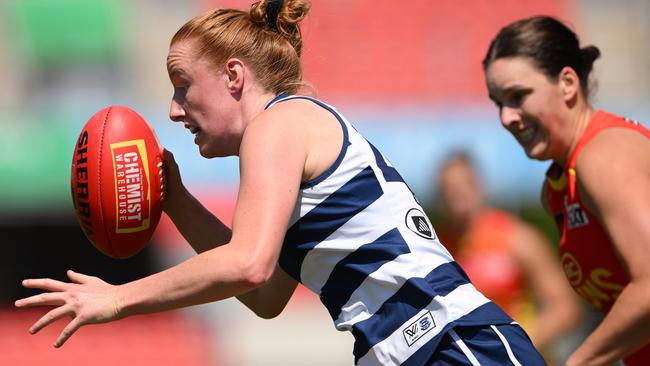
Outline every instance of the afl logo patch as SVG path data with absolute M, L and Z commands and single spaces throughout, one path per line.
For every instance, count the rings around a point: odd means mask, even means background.
M 424 238 L 429 239 L 435 239 L 436 235 L 430 222 L 426 215 L 420 209 L 416 208 L 411 208 L 407 213 L 405 219 L 405 223 L 407 227 L 418 235 Z

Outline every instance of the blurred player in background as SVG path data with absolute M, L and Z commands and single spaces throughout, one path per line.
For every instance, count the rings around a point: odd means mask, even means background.
M 637 123 L 602 110 L 595 110 L 589 100 L 589 78 L 594 60 L 600 56 L 600 51 L 594 46 L 581 47 L 574 32 L 555 18 L 539 16 L 520 20 L 505 27 L 494 38 L 483 62 L 490 98 L 497 104 L 502 125 L 512 133 L 530 159 L 554 161 L 548 170 L 543 190 L 543 201 L 555 219 L 561 235 L 560 248 L 561 262 L 569 282 L 577 292 L 597 309 L 607 314 L 602 322 L 568 360 L 566 365 L 609 365 L 624 357 L 626 365 L 647 365 L 650 359 L 650 222 L 650 131 Z
M 165 211 L 199 255 L 162 272 L 116 287 L 96 278 L 69 271 L 72 284 L 48 279 L 26 280 L 23 285 L 48 291 L 16 302 L 18 307 L 48 305 L 56 307 L 31 326 L 32 333 L 69 314 L 73 317 L 54 344 L 60 347 L 78 328 L 86 324 L 106 322 L 132 315 L 173 309 L 237 296 L 239 300 L 262 318 L 271 318 L 281 313 L 299 282 L 319 295 L 339 330 L 352 332 L 355 338 L 354 357 L 358 365 L 408 365 L 545 364 L 525 333 L 511 318 L 474 288 L 467 277 L 436 238 L 432 226 L 402 178 L 377 149 L 364 139 L 337 110 L 313 98 L 293 95 L 302 86 L 300 56 L 302 42 L 298 25 L 310 8 L 305 0 L 257 1 L 248 12 L 231 9 L 212 10 L 189 21 L 172 38 L 167 64 L 174 91 L 169 118 L 184 125 L 194 136 L 201 155 L 207 158 L 238 156 L 240 163 L 240 187 L 231 231 L 185 189 L 171 153 L 166 154 L 167 184 Z
M 532 226 L 509 213 L 489 206 L 484 197 L 481 182 L 473 162 L 467 152 L 456 152 L 445 160 L 436 176 L 441 220 L 438 232 L 441 241 L 450 251 L 454 258 L 466 272 L 478 290 L 501 307 L 527 331 L 534 343 L 548 359 L 552 358 L 551 348 L 556 340 L 580 322 L 581 309 L 576 296 L 564 279 L 551 245 L 541 233 Z

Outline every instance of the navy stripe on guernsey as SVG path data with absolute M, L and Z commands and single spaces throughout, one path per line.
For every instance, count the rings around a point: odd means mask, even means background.
M 448 262 L 435 268 L 424 278 L 411 278 L 390 298 L 380 308 L 373 316 L 354 325 L 352 332 L 356 340 L 354 348 L 355 363 L 361 357 L 367 353 L 369 349 L 386 338 L 429 304 L 435 296 L 445 296 L 459 286 L 470 283 L 469 278 L 456 262 Z
M 374 272 L 385 263 L 394 259 L 398 256 L 410 252 L 409 247 L 397 229 L 394 228 L 371 243 L 365 244 L 338 262 L 321 290 L 320 298 L 334 320 L 340 316 L 341 309 L 349 299 L 354 290 L 366 279 L 368 275 Z
M 300 270 L 304 259 L 308 252 L 325 239 L 355 215 L 365 209 L 382 195 L 383 191 L 371 167 L 367 167 L 290 227 L 286 234 L 279 262 L 281 267 L 296 280 L 301 281 Z

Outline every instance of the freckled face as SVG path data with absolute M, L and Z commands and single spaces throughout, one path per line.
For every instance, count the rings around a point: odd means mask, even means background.
M 207 158 L 237 155 L 242 133 L 238 127 L 236 111 L 236 100 L 227 87 L 228 79 L 225 73 L 210 63 L 206 57 L 197 58 L 191 41 L 181 41 L 171 46 L 167 59 L 167 66 L 170 79 L 174 89 L 170 110 L 170 119 L 176 122 L 183 122 L 185 127 L 195 136 L 194 141 L 198 146 L 201 155 Z
M 499 108 L 500 119 L 502 124 L 515 138 L 530 158 L 539 160 L 562 159 L 566 154 L 566 150 L 562 145 L 560 112 L 566 108 L 564 102 L 562 91 L 558 83 L 550 79 L 533 66 L 531 60 L 520 57 L 497 59 L 490 64 L 486 71 L 486 79 L 490 97 Z

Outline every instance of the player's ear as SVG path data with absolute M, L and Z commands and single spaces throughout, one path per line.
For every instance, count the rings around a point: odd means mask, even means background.
M 244 83 L 245 75 L 245 68 L 243 62 L 239 59 L 235 58 L 231 58 L 226 61 L 225 68 L 225 73 L 227 86 L 229 90 L 233 93 L 240 92 L 243 87 Z
M 575 99 L 579 93 L 580 89 L 580 80 L 577 74 L 573 68 L 566 66 L 560 72 L 558 80 L 564 100 L 567 102 L 575 101 Z

